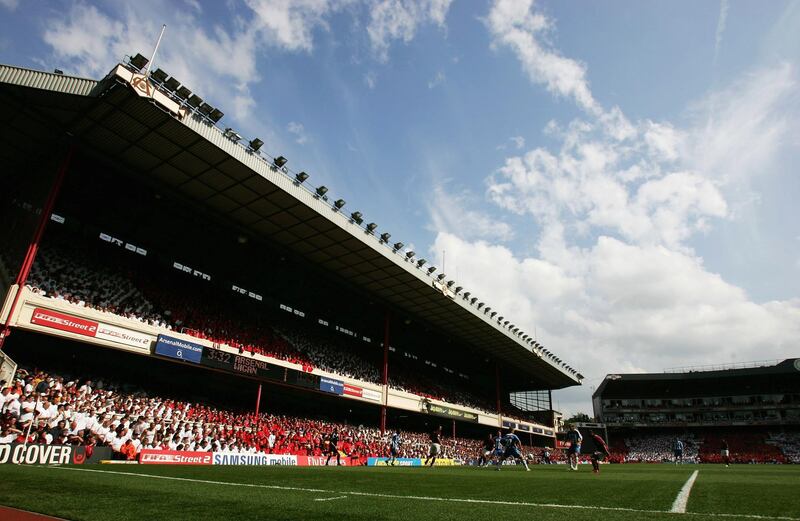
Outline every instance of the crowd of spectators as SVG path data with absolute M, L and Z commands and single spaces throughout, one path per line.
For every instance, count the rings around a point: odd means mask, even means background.
M 240 412 L 148 394 L 142 390 L 112 382 L 68 377 L 20 369 L 12 382 L 0 384 L 0 443 L 71 444 L 89 446 L 110 446 L 116 458 L 133 460 L 142 449 L 163 449 L 207 452 L 262 453 L 319 456 L 323 455 L 323 437 L 337 430 L 341 441 L 338 448 L 354 461 L 362 463 L 369 456 L 388 456 L 389 433 L 383 436 L 377 428 L 368 426 L 355 426 L 323 419 L 313 419 L 265 413 Z M 456 437 L 443 440 L 443 456 L 465 461 L 475 458 L 481 445 L 480 440 Z M 401 457 L 424 457 L 428 452 L 429 440 L 427 433 L 402 431 Z
M 682 461 L 701 463 L 723 463 L 721 452 L 725 444 L 729 449 L 731 462 L 744 464 L 749 463 L 800 463 L 800 433 L 794 431 L 780 432 L 767 432 L 757 429 L 730 429 L 723 431 L 715 430 L 699 431 L 695 433 L 667 434 L 662 433 L 629 435 L 622 438 L 615 438 L 611 445 L 611 460 L 617 462 L 642 462 L 653 463 L 674 461 L 674 450 L 676 438 L 683 442 L 684 449 Z
M 800 463 L 800 432 L 781 432 L 779 433 L 771 432 L 765 442 L 778 448 L 789 463 Z
M 693 435 L 678 436 L 670 434 L 658 434 L 656 435 L 642 435 L 626 437 L 625 442 L 626 450 L 622 461 L 629 462 L 662 462 L 674 460 L 674 450 L 677 439 L 683 443 L 683 462 L 696 462 L 698 457 L 698 444 Z
M 307 370 L 314 368 L 371 383 L 381 383 L 378 357 L 372 360 L 353 346 L 314 331 L 315 327 L 300 327 L 290 320 L 265 320 L 264 308 L 227 294 L 222 295 L 210 286 L 180 281 L 163 273 L 151 273 L 100 260 L 66 245 L 50 245 L 39 253 L 28 280 L 28 287 L 37 294 L 106 313 L 121 316 L 167 330 L 174 330 L 217 343 L 229 345 L 240 350 L 295 363 Z M 496 413 L 494 404 L 470 391 L 469 383 L 444 372 L 438 376 L 426 375 L 425 367 L 411 367 L 405 362 L 392 367 L 389 383 L 391 387 L 425 397 Z

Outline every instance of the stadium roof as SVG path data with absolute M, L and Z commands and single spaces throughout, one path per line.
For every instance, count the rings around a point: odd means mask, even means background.
M 5 113 L 2 134 L 5 145 L 2 159 L 6 165 L 19 163 L 21 158 L 40 158 L 43 148 L 73 140 L 159 185 L 167 185 L 195 203 L 233 221 L 256 236 L 265 237 L 408 314 L 420 317 L 438 330 L 469 345 L 473 345 L 528 374 L 544 388 L 556 389 L 580 384 L 582 377 L 555 357 L 549 358 L 521 338 L 522 333 L 509 330 L 461 295 L 455 295 L 402 254 L 379 242 L 379 238 L 289 175 L 264 160 L 262 156 L 237 143 L 206 118 L 177 104 L 175 97 L 146 83 L 136 83 L 135 70 L 119 64 L 101 81 L 90 80 L 0 65 L 0 99 Z
M 767 366 L 708 371 L 695 371 L 680 373 L 657 373 L 615 374 L 607 375 L 601 384 L 593 394 L 593 398 L 666 398 L 670 395 L 679 396 L 688 395 L 700 388 L 724 394 L 728 394 L 735 391 L 745 394 L 750 391 L 750 384 L 760 381 L 765 381 L 780 387 L 787 382 L 793 382 L 796 389 L 800 384 L 800 358 L 784 360 L 774 365 Z

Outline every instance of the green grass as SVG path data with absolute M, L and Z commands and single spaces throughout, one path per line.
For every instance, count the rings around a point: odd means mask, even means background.
M 722 466 L 605 465 L 601 475 L 593 475 L 587 466 L 574 473 L 561 466 L 535 466 L 527 473 L 518 468 L 504 468 L 502 472 L 476 468 L 355 468 L 96 466 L 58 468 L 0 465 L 0 504 L 76 520 L 140 521 L 144 519 L 199 520 L 213 519 L 326 520 L 445 520 L 526 519 L 547 520 L 568 518 L 572 521 L 607 519 L 631 520 L 684 518 L 688 520 L 719 519 L 718 514 L 800 518 L 800 466 Z M 696 469 L 700 471 L 688 502 L 688 516 L 667 513 L 688 476 Z M 156 479 L 149 476 L 175 477 L 187 480 Z M 319 502 L 314 499 L 343 497 L 347 498 Z M 576 505 L 590 508 L 561 508 Z

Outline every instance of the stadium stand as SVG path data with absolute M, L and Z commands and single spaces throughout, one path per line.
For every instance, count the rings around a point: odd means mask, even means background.
M 206 404 L 192 403 L 152 394 L 138 387 L 98 378 L 82 378 L 58 375 L 38 370 L 20 369 L 12 383 L 0 390 L 0 443 L 72 444 L 89 446 L 102 445 L 111 447 L 118 459 L 134 459 L 141 449 L 162 449 L 206 452 L 292 454 L 296 455 L 319 456 L 323 455 L 323 436 L 336 429 L 340 434 L 342 451 L 354 461 L 363 463 L 366 457 L 387 457 L 388 435 L 382 435 L 377 427 L 355 426 L 323 419 L 314 419 L 264 413 L 236 412 Z M 479 440 L 458 437 L 446 439 L 443 456 L 466 462 L 475 459 L 481 444 Z M 420 458 L 427 454 L 429 441 L 426 433 L 402 431 L 402 457 Z M 121 450 L 129 440 L 134 449 L 126 455 Z
M 190 335 L 239 348 L 243 351 L 256 353 L 372 383 L 380 382 L 378 359 L 371 363 L 365 359 L 364 349 L 358 349 L 358 343 L 317 335 L 311 330 L 274 316 L 269 319 L 275 326 L 266 323 L 264 312 L 246 302 L 236 301 L 230 295 L 218 293 L 191 280 L 182 282 L 145 263 L 137 265 L 106 263 L 73 236 L 57 245 L 49 244 L 40 252 L 29 279 L 28 288 L 40 295 L 139 321 L 168 330 L 178 330 Z M 492 404 L 453 384 L 454 379 L 443 375 L 429 376 L 412 356 L 400 358 L 390 374 L 390 386 L 425 397 L 491 411 Z
M 141 368 L 132 379 L 96 364 L 94 373 L 80 366 L 24 373 L 4 401 L 3 440 L 53 443 L 106 444 L 129 457 L 144 445 L 242 451 L 262 450 L 273 434 L 272 451 L 319 453 L 319 435 L 330 427 L 342 430 L 343 446 L 359 459 L 385 450 L 384 427 L 402 426 L 410 457 L 427 452 L 430 425 L 442 423 L 453 435 L 445 453 L 460 458 L 473 457 L 488 428 L 519 427 L 529 440 L 549 444 L 555 435 L 550 390 L 579 385 L 583 377 L 554 354 L 456 281 L 406 248 L 380 226 L 342 209 L 345 200 L 329 198 L 326 187 L 312 185 L 308 174 L 291 171 L 272 151 L 252 149 L 236 139 L 215 120 L 171 91 L 136 75 L 139 68 L 128 60 L 97 81 L 0 65 L 0 94 L 9 122 L 0 204 L 2 255 L 0 262 L 0 288 L 5 299 L 0 347 L 9 357 L 1 368 L 4 379 L 17 365 L 40 368 L 61 354 L 108 361 L 109 366 Z M 162 348 L 168 340 L 194 349 L 201 361 L 166 355 Z M 510 394 L 532 392 L 544 397 L 525 410 L 509 407 Z M 50 405 L 30 406 L 32 388 L 40 386 Z M 58 347 L 30 358 L 37 345 L 52 342 Z M 214 379 L 226 379 L 226 388 L 209 397 Z M 184 372 L 184 381 L 178 386 L 173 375 Z M 261 404 L 262 384 L 270 399 Z M 237 396 L 230 404 L 216 399 Z

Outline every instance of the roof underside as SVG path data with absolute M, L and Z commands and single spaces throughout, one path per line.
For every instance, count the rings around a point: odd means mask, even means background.
M 157 184 L 169 186 L 199 206 L 205 207 L 268 241 L 274 242 L 403 312 L 422 319 L 445 334 L 516 367 L 544 388 L 561 388 L 579 384 L 578 378 L 533 352 L 512 333 L 495 325 L 488 317 L 460 297 L 448 298 L 431 285 L 433 280 L 411 263 L 378 243 L 377 239 L 314 197 L 303 187 L 295 185 L 284 173 L 271 169 L 263 160 L 223 136 L 219 130 L 203 120 L 187 116 L 182 121 L 110 75 L 101 83 L 0 66 L 0 101 L 6 110 L 2 159 L 12 162 L 41 153 L 42 147 L 49 147 L 72 136 L 83 147 L 109 158 L 139 176 Z

